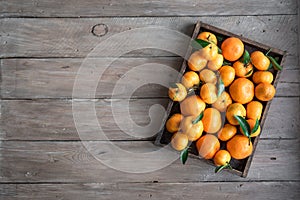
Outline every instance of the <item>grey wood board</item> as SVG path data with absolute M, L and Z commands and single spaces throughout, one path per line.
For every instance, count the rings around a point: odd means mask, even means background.
M 85 59 L 73 58 L 63 58 L 57 59 L 54 58 L 50 59 L 5 59 L 1 60 L 1 94 L 2 98 L 14 99 L 23 98 L 65 98 L 76 97 L 76 95 L 72 93 L 76 76 L 79 76 L 79 69 L 86 67 L 83 63 Z M 108 66 L 105 71 L 97 76 L 100 80 L 96 81 L 97 89 L 95 94 L 96 98 L 105 98 L 110 97 L 119 98 L 131 96 L 130 90 L 135 87 L 138 83 L 142 84 L 132 95 L 132 97 L 167 97 L 167 89 L 158 83 L 168 83 L 175 82 L 178 74 L 174 75 L 173 69 L 179 71 L 183 59 L 178 57 L 149 57 L 147 58 L 118 58 L 111 64 L 109 64 L 112 60 L 108 58 L 101 58 L 93 59 L 94 66 L 99 69 L 103 69 L 103 66 Z M 277 92 L 277 96 L 299 96 L 299 68 L 297 65 L 297 59 L 292 56 L 288 56 L 284 65 L 284 69 L 280 77 Z M 144 84 L 143 81 L 145 77 L 158 84 Z M 85 84 L 80 87 L 83 92 L 91 88 L 89 84 Z M 126 83 L 120 85 L 118 82 L 130 78 L 131 81 L 126 81 Z M 117 92 L 113 92 L 115 87 L 122 88 Z M 143 65 L 149 65 L 145 71 Z M 81 94 L 77 97 L 80 98 Z
M 128 182 L 184 182 L 219 181 L 246 181 L 295 180 L 299 181 L 300 176 L 298 168 L 300 163 L 299 156 L 299 140 L 284 140 L 277 139 L 273 140 L 260 140 L 247 178 L 242 178 L 224 170 L 221 174 L 214 174 L 214 166 L 208 164 L 196 158 L 188 160 L 184 167 L 179 160 L 157 171 L 146 173 L 125 173 L 108 167 L 103 164 L 92 156 L 86 149 L 81 142 L 45 142 L 1 141 L 0 146 L 0 182 L 7 183 L 31 183 L 29 182 L 44 183 L 105 182 L 105 183 Z M 141 153 L 157 151 L 160 147 L 154 146 L 153 142 L 145 141 L 124 141 L 122 142 L 113 142 L 113 144 L 127 151 L 132 152 L 139 153 L 139 157 L 146 160 L 150 158 Z M 89 141 L 89 148 L 100 153 L 98 159 L 102 159 L 108 162 L 118 161 L 119 157 L 110 149 L 109 142 Z M 121 159 L 134 169 L 145 167 L 143 162 L 133 162 L 134 158 L 125 156 Z M 154 164 L 162 160 L 164 154 L 160 154 L 156 159 L 150 159 Z
M 17 0 L 2 0 L 0 9 L 1 17 L 78 17 L 113 16 L 201 16 L 212 15 L 216 16 L 221 15 L 255 15 L 278 14 L 297 14 L 297 5 L 296 0 L 285 0 L 281 1 L 273 0 L 269 1 L 265 0 L 261 1 L 257 0 L 253 1 L 241 0 L 243 1 L 231 0 L 227 0 L 226 3 L 216 0 L 204 0 L 200 1 L 194 0 L 182 0 L 148 1 L 142 1 L 128 0 L 124 1 L 106 0 L 99 1 L 95 0 L 79 1 L 73 0 L 69 1 L 65 0 L 58 2 L 53 2 L 45 0 L 28 1 L 24 1 L 21 3 Z
M 152 17 L 130 18 L 4 18 L 0 19 L 1 30 L 0 31 L 0 41 L 2 45 L 0 52 L 0 58 L 15 57 L 86 57 L 98 44 L 111 36 L 125 31 L 143 27 L 158 26 L 179 31 L 190 36 L 193 30 L 195 23 L 200 20 L 204 22 L 243 36 L 253 40 L 282 50 L 286 50 L 290 55 L 297 55 L 297 15 L 273 15 L 271 16 L 233 16 L 207 17 Z M 130 52 L 123 56 L 139 56 L 170 55 L 170 53 L 162 52 L 156 49 L 144 49 Z M 101 37 L 96 37 L 91 33 L 93 26 L 99 24 L 104 24 L 108 27 L 98 34 L 105 34 Z M 161 45 L 173 44 L 172 37 L 165 35 L 162 39 Z M 152 36 L 143 34 L 136 37 L 136 41 L 148 40 Z M 115 56 L 115 52 L 121 47 L 112 46 L 109 50 L 111 51 L 111 56 Z M 126 49 L 132 47 L 132 44 L 124 42 L 122 48 Z M 182 46 L 174 47 L 180 49 Z
M 27 100 L 1 100 L 1 107 L 0 130 L 0 140 L 78 140 L 80 139 L 76 130 L 72 110 L 72 100 L 37 100 L 33 101 Z M 272 102 L 269 110 L 261 137 L 264 138 L 299 138 L 300 123 L 299 114 L 299 97 L 289 98 L 276 97 Z M 124 120 L 116 122 L 117 118 L 113 116 L 111 103 L 118 109 L 126 104 L 127 100 L 125 99 L 112 100 L 108 99 L 100 99 L 95 102 L 97 116 L 103 131 L 110 140 L 134 140 L 145 139 L 145 136 L 139 135 L 132 136 L 134 125 L 128 121 L 125 109 L 116 113 L 123 117 Z M 137 99 L 131 100 L 129 104 L 130 116 L 134 123 L 144 127 L 150 123 L 149 109 L 152 105 L 157 104 L 167 107 L 168 99 Z M 99 135 L 99 127 L 86 122 L 86 124 L 77 124 L 78 127 L 88 126 L 84 139 L 91 140 L 103 140 L 107 139 Z M 159 123 L 150 129 L 144 128 L 148 131 L 146 136 L 152 136 L 161 124 Z M 83 112 L 85 118 L 92 121 L 94 115 L 89 111 Z M 90 105 L 90 101 L 83 101 L 79 104 L 86 105 Z M 154 112 L 151 116 L 156 116 L 158 121 L 161 120 Z
M 33 198 L 46 199 L 104 199 L 102 200 L 127 199 L 134 200 L 151 198 L 164 200 L 185 199 L 205 199 L 216 200 L 223 199 L 240 200 L 238 199 L 251 200 L 254 198 L 257 200 L 263 200 L 267 199 L 276 200 L 287 199 L 291 200 L 300 198 L 299 182 L 293 182 L 229 182 L 225 183 L 223 182 L 215 183 L 217 182 L 206 183 L 198 182 L 196 183 L 115 183 L 111 184 L 107 183 L 57 184 L 6 184 L 0 185 L 0 195 L 7 200 L 19 199 L 21 196 L 24 200 Z M 255 196 L 253 193 L 255 190 Z

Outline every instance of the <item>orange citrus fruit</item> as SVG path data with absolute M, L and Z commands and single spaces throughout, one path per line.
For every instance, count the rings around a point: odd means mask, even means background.
M 270 62 L 269 58 L 264 55 L 261 51 L 255 51 L 253 52 L 252 52 L 250 56 L 251 62 L 254 66 L 256 69 L 261 70 L 267 70 L 269 68 Z
M 186 72 L 183 76 L 181 80 L 181 82 L 187 89 L 191 88 L 196 85 L 199 85 L 200 81 L 199 77 L 197 73 L 193 71 L 189 71 L 187 72 Z
M 247 64 L 242 63 L 244 62 L 237 61 L 235 63 L 234 61 L 233 67 L 235 70 L 235 75 L 239 77 L 248 77 L 252 75 L 253 71 L 253 65 L 251 63 Z
M 204 58 L 199 51 L 197 51 L 193 53 L 190 57 L 188 61 L 188 65 L 191 70 L 194 71 L 199 71 L 203 69 L 207 64 L 207 59 Z
M 211 83 L 216 84 L 217 80 L 217 76 L 216 76 L 215 72 L 211 71 L 213 70 L 206 69 L 202 69 L 204 70 L 200 71 L 199 76 L 201 81 L 205 83 Z
M 200 96 L 202 100 L 206 103 L 210 104 L 214 103 L 217 99 L 217 89 L 215 85 L 211 83 L 207 83 L 203 85 L 202 86 L 200 90 Z
M 204 111 L 204 110 L 206 106 L 205 102 L 198 96 L 197 95 L 193 95 L 191 96 L 190 96 L 185 99 L 180 103 L 180 107 L 181 113 L 182 114 L 185 116 L 191 116 L 189 115 L 195 116 L 199 116 L 202 111 Z
M 238 102 L 239 103 L 244 104 L 249 102 L 253 99 L 254 95 L 254 85 L 249 79 L 245 78 L 239 78 L 235 80 L 234 81 L 231 85 L 230 84 L 229 91 L 230 95 L 234 101 Z
M 230 96 L 227 92 L 224 91 L 217 99 L 212 105 L 212 107 L 213 107 L 220 111 L 221 112 L 225 112 L 227 108 L 232 102 L 232 100 Z
M 236 159 L 242 159 L 246 158 L 251 155 L 251 154 L 253 150 L 253 146 L 251 141 L 249 141 L 249 138 L 245 136 L 241 135 L 235 135 L 233 138 L 228 141 L 226 147 L 232 157 Z
M 233 137 L 237 132 L 237 130 L 236 126 L 234 126 L 230 124 L 225 124 L 223 128 L 218 132 L 218 138 L 222 141 L 227 141 Z
M 220 76 L 223 82 L 225 87 L 229 86 L 234 80 L 235 76 L 235 71 L 233 67 L 229 66 L 226 65 L 226 66 L 221 67 L 219 70 Z
M 212 43 L 203 48 L 199 50 L 200 54 L 204 59 L 209 60 L 213 60 L 217 57 L 218 53 L 218 47 L 214 44 Z
M 220 112 L 217 109 L 213 108 L 208 108 L 204 110 L 202 121 L 203 123 L 204 131 L 208 133 L 215 133 L 220 130 L 220 129 L 222 125 L 222 120 Z
M 217 151 L 220 149 L 220 143 L 217 137 L 211 134 L 207 134 L 203 136 L 196 142 L 196 145 L 199 155 L 205 159 L 212 159 Z
M 203 124 L 201 120 L 195 123 L 195 121 L 197 117 L 191 116 L 186 116 L 182 121 L 181 126 L 182 132 L 188 136 L 188 140 L 190 141 L 194 141 L 200 138 L 202 134 L 203 130 Z
M 244 51 L 244 45 L 242 41 L 238 38 L 234 37 L 231 37 L 224 40 L 221 46 L 222 53 L 225 59 L 229 61 L 235 61 L 237 60 L 243 55 Z
M 254 73 L 252 79 L 255 84 L 258 84 L 263 82 L 266 83 L 270 83 L 270 85 L 273 81 L 273 74 L 271 72 L 267 71 L 258 71 Z
M 174 114 L 167 120 L 166 124 L 166 128 L 168 132 L 173 133 L 178 131 L 180 127 L 180 124 L 183 118 L 183 116 L 181 114 L 177 113 L 175 114 Z
M 271 100 L 274 96 L 276 92 L 276 90 L 272 84 L 268 83 L 261 83 L 255 87 L 255 94 L 256 98 L 262 101 L 267 101 Z
M 217 40 L 216 36 L 212 33 L 208 32 L 202 32 L 198 35 L 197 39 L 200 39 L 211 42 L 217 45 Z
M 208 61 L 207 66 L 208 68 L 215 71 L 222 67 L 224 59 L 222 54 L 218 54 L 215 59 Z
M 217 152 L 216 153 L 213 159 L 215 165 L 217 166 L 221 166 L 225 165 L 229 163 L 231 159 L 231 157 L 230 153 L 226 150 L 220 150 Z
M 261 104 L 259 101 L 252 101 L 248 103 L 246 107 L 246 114 L 247 118 L 256 120 L 257 119 L 259 120 L 261 117 L 262 112 L 263 108 L 262 102 Z
M 239 125 L 238 121 L 235 119 L 234 115 L 236 115 L 244 117 L 246 116 L 246 110 L 242 104 L 238 103 L 232 103 L 234 104 L 230 104 L 227 109 L 226 113 L 226 117 L 229 123 L 233 125 Z
M 169 97 L 174 101 L 181 101 L 186 98 L 187 94 L 187 91 L 185 87 L 180 83 L 175 83 L 176 87 L 174 86 L 175 87 L 170 87 L 168 93 Z
M 180 151 L 181 151 L 187 147 L 188 143 L 188 139 L 187 135 L 184 134 L 180 132 L 177 132 L 172 136 L 171 141 L 171 145 L 175 150 Z
M 256 120 L 252 119 L 248 119 L 245 121 L 247 121 L 250 127 L 251 132 L 252 131 L 256 123 Z M 255 137 L 259 135 L 261 131 L 261 129 L 260 125 L 259 125 L 258 129 L 253 133 L 249 136 L 251 137 Z M 240 131 L 243 135 L 244 133 L 241 127 L 240 126 Z

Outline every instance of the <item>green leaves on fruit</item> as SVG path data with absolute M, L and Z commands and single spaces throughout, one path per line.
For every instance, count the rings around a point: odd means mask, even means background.
M 185 164 L 187 160 L 188 156 L 188 151 L 189 147 L 186 147 L 185 149 L 181 151 L 180 155 L 180 159 L 183 165 L 184 164 Z

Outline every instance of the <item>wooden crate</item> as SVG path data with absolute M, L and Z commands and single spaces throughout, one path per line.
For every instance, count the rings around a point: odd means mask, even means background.
M 265 52 L 271 49 L 270 55 L 277 58 L 281 66 L 283 65 L 286 54 L 284 51 L 274 48 L 268 46 L 248 39 L 243 37 L 221 29 L 215 27 L 201 22 L 198 22 L 195 26 L 194 31 L 192 35 L 192 39 L 196 39 L 199 33 L 203 31 L 208 31 L 213 33 L 217 36 L 223 37 L 225 39 L 229 37 L 236 37 L 241 39 L 244 43 L 245 47 L 250 53 L 256 50 L 261 50 L 259 51 Z M 236 160 L 232 158 L 230 163 L 234 169 L 231 172 L 238 175 L 242 177 L 246 177 L 248 173 L 250 166 L 259 139 L 259 135 L 258 137 L 252 138 L 253 148 L 253 152 L 248 158 L 241 160 Z M 162 146 L 169 144 L 171 139 L 172 134 L 167 131 L 164 126 L 163 127 L 159 132 L 154 143 L 157 145 Z M 163 124 L 165 125 L 166 121 L 175 113 L 180 113 L 180 108 L 178 102 L 173 102 L 171 99 L 167 107 L 167 115 L 163 120 Z M 260 120 L 261 131 L 263 135 L 264 125 L 271 102 L 269 101 L 263 104 L 264 108 L 263 109 L 262 116 Z M 190 150 L 189 157 L 199 159 L 209 163 L 213 165 L 213 162 L 210 160 L 205 160 L 199 157 L 196 147 L 195 142 L 192 142 Z M 276 89 L 280 74 L 280 71 L 272 69 L 271 71 L 274 76 L 273 84 Z M 187 66 L 187 60 L 184 60 L 180 70 L 180 74 L 184 74 L 185 72 L 189 70 Z M 193 53 L 193 49 L 191 44 L 188 49 L 186 55 L 187 59 Z M 219 141 L 221 142 L 221 148 L 223 148 L 227 143 Z M 180 82 L 181 78 L 179 76 L 176 82 Z

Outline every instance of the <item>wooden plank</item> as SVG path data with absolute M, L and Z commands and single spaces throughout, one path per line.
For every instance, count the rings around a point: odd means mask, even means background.
M 274 15 L 272 16 L 242 16 L 201 17 L 171 17 L 155 18 L 151 17 L 131 18 L 51 18 L 4 18 L 0 20 L 1 27 L 0 36 L 0 40 L 2 47 L 0 50 L 0 56 L 2 57 L 84 57 L 96 47 L 96 45 L 113 35 L 128 30 L 132 30 L 135 28 L 151 26 L 160 26 L 176 30 L 188 35 L 191 35 L 195 23 L 199 20 L 212 25 L 246 37 L 253 40 L 279 49 L 286 50 L 291 55 L 296 55 L 297 51 L 297 15 Z M 151 49 L 146 50 L 137 50 L 127 54 L 125 56 L 164 55 L 171 55 L 161 51 Z M 92 34 L 92 27 L 98 24 L 104 24 L 102 29 L 98 30 L 103 37 L 97 37 Z M 172 38 L 165 39 L 155 37 L 155 39 L 162 39 L 161 44 L 168 44 L 172 43 Z M 141 35 L 141 37 L 135 37 L 141 40 L 149 39 L 150 36 Z M 112 52 L 116 52 L 119 47 L 111 46 Z M 124 44 L 124 48 L 133 46 L 130 44 Z M 182 48 L 182 45 L 177 48 Z
M 125 2 L 104 0 L 100 2 L 95 0 L 88 0 L 83 2 L 79 2 L 75 0 L 68 1 L 64 0 L 58 3 L 50 2 L 45 0 L 25 1 L 21 4 L 16 0 L 5 0 L 1 2 L 0 12 L 2 17 L 84 17 L 107 16 L 177 16 L 195 16 L 218 15 L 255 15 L 278 14 L 297 14 L 297 9 L 296 0 L 285 0 L 280 2 L 275 0 L 269 1 L 266 0 L 262 1 L 257 0 L 249 2 L 245 0 L 240 1 L 232 0 L 228 0 L 225 5 L 216 0 L 203 0 L 200 2 L 195 0 L 191 1 L 183 0 L 167 0 L 162 2 L 158 1 L 142 1 L 126 0 Z
M 29 182 L 49 183 L 100 182 L 110 183 L 123 182 L 188 182 L 211 181 L 245 181 L 295 180 L 299 181 L 300 176 L 298 168 L 300 163 L 299 156 L 299 140 L 260 140 L 247 178 L 242 178 L 225 171 L 219 174 L 214 174 L 214 167 L 198 159 L 194 159 L 190 158 L 185 166 L 178 160 L 164 168 L 153 172 L 145 173 L 126 173 L 107 167 L 93 157 L 86 149 L 81 142 L 34 142 L 2 141 L 0 149 L 0 182 L 7 183 L 31 183 Z M 144 153 L 138 158 L 142 159 L 138 162 L 133 161 L 133 157 L 119 157 L 110 150 L 107 142 L 101 142 L 89 141 L 90 148 L 100 152 L 101 159 L 114 162 L 122 160 L 128 163 L 134 169 L 140 169 L 148 158 Z M 113 144 L 127 151 L 140 153 L 157 151 L 160 147 L 154 146 L 152 142 L 144 141 L 129 141 L 125 142 L 114 142 Z M 157 160 L 153 159 L 153 164 L 165 159 L 161 153 Z
M 4 98 L 14 99 L 23 98 L 68 98 L 72 97 L 73 86 L 76 75 L 84 59 L 70 58 L 64 58 L 62 59 L 3 59 L 1 65 L 1 88 L 0 95 Z M 176 81 L 176 76 L 172 75 L 171 69 L 179 70 L 183 59 L 176 57 L 153 57 L 151 58 L 119 58 L 108 67 L 102 75 L 97 87 L 96 94 L 96 98 L 104 98 L 111 97 L 114 88 L 118 81 L 124 78 L 126 73 L 132 72 L 131 81 L 127 82 L 122 92 L 118 93 L 114 93 L 114 97 L 125 97 L 129 95 L 128 90 L 135 86 L 136 82 L 141 82 L 141 77 L 153 77 L 153 81 L 157 83 L 158 75 L 161 74 L 161 80 L 168 83 Z M 291 56 L 289 56 L 286 61 L 283 71 L 279 80 L 277 96 L 299 96 L 299 68 L 297 65 L 298 60 Z M 157 84 L 146 84 L 134 93 L 132 97 L 167 97 L 166 88 Z M 97 67 L 104 66 L 112 60 L 106 58 L 98 58 L 93 61 Z M 139 66 L 152 63 L 148 70 L 136 70 Z M 170 67 L 170 70 L 165 70 L 158 65 L 164 65 Z M 86 91 L 91 87 L 88 85 L 83 85 L 82 90 Z M 135 70 L 135 72 L 130 70 Z M 162 73 L 157 72 L 162 71 Z
M 21 197 L 26 200 L 27 199 L 37 198 L 42 199 L 89 199 L 100 198 L 104 200 L 119 199 L 127 199 L 134 200 L 151 198 L 160 200 L 183 199 L 197 199 L 201 196 L 201 199 L 219 200 L 225 198 L 233 200 L 243 199 L 246 200 L 252 200 L 254 197 L 256 200 L 275 199 L 300 199 L 299 182 L 250 182 L 204 183 L 198 182 L 196 183 L 119 183 L 115 184 L 97 183 L 69 184 L 8 184 L 0 185 L 0 195 L 7 200 L 19 199 Z M 178 195 L 178 191 L 180 191 L 180 196 Z
M 33 101 L 25 100 L 1 100 L 0 137 L 1 140 L 80 140 L 75 127 L 72 110 L 72 102 L 67 100 L 37 100 Z M 270 107 L 262 134 L 260 138 L 299 138 L 300 123 L 299 114 L 299 98 L 275 98 Z M 111 100 L 107 99 L 100 99 L 95 103 L 97 112 L 98 119 L 101 123 L 101 127 L 109 139 L 114 140 L 125 140 L 140 139 L 145 138 L 142 136 L 138 137 L 134 137 L 123 132 L 132 133 L 132 124 L 127 121 L 127 116 L 124 121 L 119 121 L 122 130 L 118 127 L 113 116 L 111 108 Z M 166 108 L 169 99 L 137 99 L 130 102 L 130 112 L 132 120 L 138 124 L 144 126 L 151 122 L 148 112 L 151 105 L 159 104 Z M 85 139 L 94 140 L 102 140 L 105 139 L 97 135 L 99 128 L 96 126 L 89 125 L 88 137 Z M 123 107 L 127 100 L 113 100 L 113 105 L 117 108 Z M 89 111 L 85 111 L 85 118 L 92 120 L 92 115 Z M 126 116 L 126 111 L 121 111 L 117 113 L 121 116 Z M 152 128 L 149 132 L 149 137 L 155 132 Z M 81 105 L 89 105 L 87 101 L 82 101 Z M 159 124 L 154 127 L 154 129 L 159 129 Z M 158 116 L 154 112 L 152 116 Z

